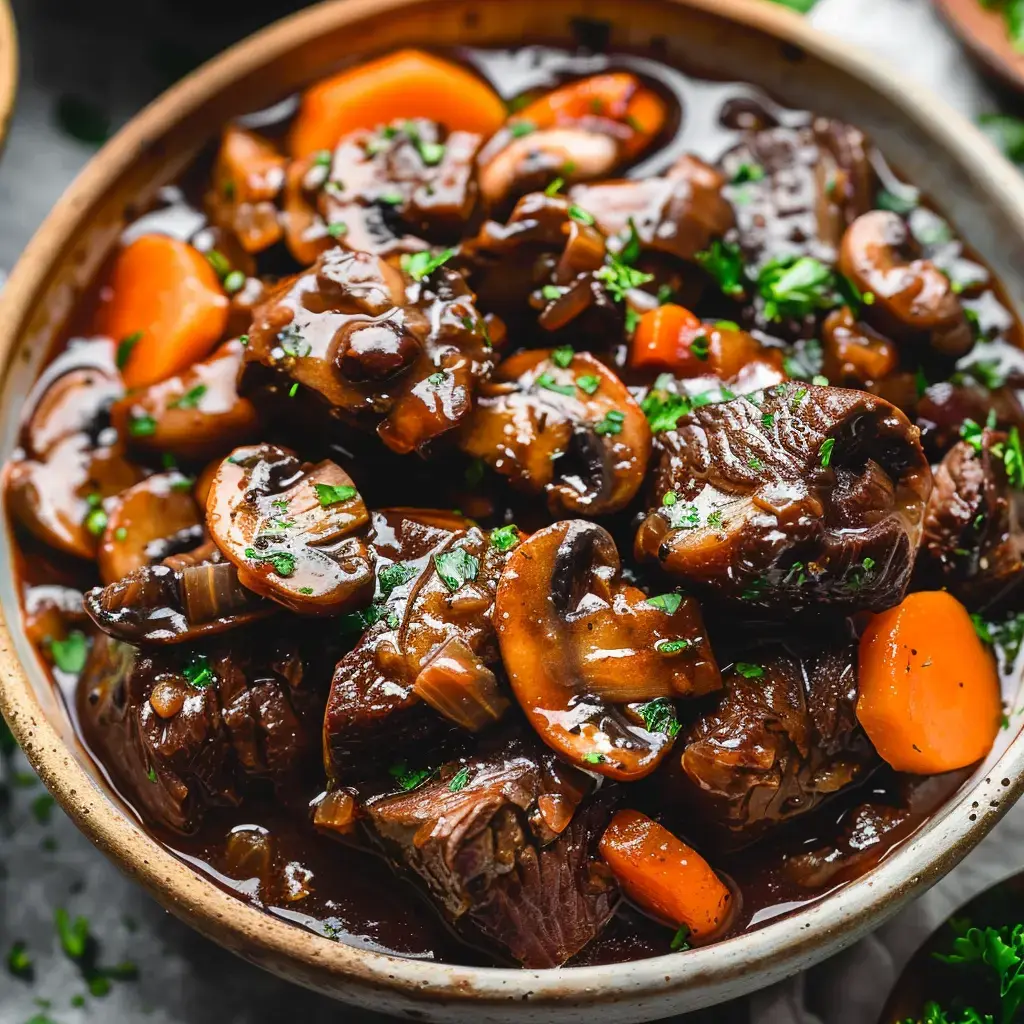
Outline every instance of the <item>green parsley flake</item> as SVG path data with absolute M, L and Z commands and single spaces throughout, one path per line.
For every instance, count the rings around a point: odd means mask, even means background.
M 404 791 L 410 791 L 417 788 L 429 779 L 434 773 L 431 769 L 410 770 L 406 761 L 398 761 L 387 770 L 389 774 Z
M 830 437 L 824 440 L 821 445 L 818 452 L 820 459 L 820 463 L 823 468 L 827 468 L 830 466 L 835 446 L 835 439 Z
M 743 662 L 737 662 L 734 667 L 736 672 L 745 678 L 749 679 L 762 677 L 764 674 L 764 670 L 762 666 L 755 664 Z
M 568 208 L 568 216 L 573 220 L 587 226 L 591 226 L 595 224 L 595 219 L 592 214 L 575 204 L 570 204 Z
M 450 780 L 448 784 L 448 788 L 450 792 L 455 793 L 462 791 L 468 784 L 470 780 L 470 770 L 468 766 L 462 766 Z
M 684 924 L 677 930 L 670 943 L 670 950 L 674 952 L 683 951 L 687 951 L 691 948 L 687 940 L 691 930 Z
M 89 647 L 88 641 L 85 634 L 79 630 L 71 630 L 64 639 L 51 639 L 49 645 L 50 654 L 54 664 L 60 671 L 74 675 L 80 674 L 84 668 L 86 663 Z
M 141 415 L 133 415 L 130 420 L 129 425 L 129 435 L 136 437 L 152 436 L 157 431 L 157 422 L 155 418 L 147 414 Z
M 594 395 L 600 386 L 601 380 L 597 375 L 591 375 L 582 375 L 576 378 L 576 386 L 586 394 L 590 396 Z
M 820 261 L 810 256 L 802 256 L 770 261 L 760 269 L 757 280 L 758 291 L 765 300 L 764 312 L 767 319 L 778 322 L 789 319 L 801 319 L 819 310 L 835 308 L 842 300 L 836 291 L 837 279 L 832 269 Z
M 513 138 L 520 138 L 530 134 L 536 131 L 536 126 L 533 122 L 523 119 L 518 119 L 509 122 L 508 129 Z
M 401 256 L 400 263 L 402 270 L 409 274 L 415 281 L 422 281 L 448 261 L 456 254 L 456 248 L 448 248 L 436 256 L 428 251 L 422 251 Z
M 569 367 L 573 360 L 575 353 L 572 346 L 560 346 L 551 351 L 551 361 L 557 366 L 564 369 Z
M 695 258 L 697 262 L 718 284 L 721 291 L 727 296 L 738 298 L 744 296 L 744 268 L 740 248 L 734 243 L 721 241 L 716 239 L 708 249 L 696 253 Z
M 127 364 L 134 349 L 143 336 L 143 331 L 136 331 L 122 339 L 118 344 L 116 352 L 116 365 L 119 370 L 123 369 Z
M 182 674 L 188 684 L 194 689 L 203 690 L 208 688 L 216 679 L 207 656 L 199 654 L 193 657 L 182 669 Z
M 665 507 L 672 507 L 677 503 L 678 497 L 675 491 L 670 490 L 665 493 L 662 500 L 662 505 Z
M 514 548 L 519 541 L 518 529 L 515 524 L 510 524 L 494 529 L 491 533 L 490 540 L 493 547 L 500 552 L 504 553 Z
M 462 548 L 456 548 L 435 555 L 433 560 L 436 571 L 448 590 L 454 593 L 464 584 L 476 579 L 479 568 L 479 563 L 478 559 Z
M 208 389 L 206 384 L 199 384 L 189 390 L 168 404 L 168 408 L 187 409 L 192 409 L 196 408 Z
M 732 184 L 737 185 L 764 180 L 765 174 L 764 167 L 757 163 L 743 162 L 737 167 L 732 179 Z
M 234 295 L 244 288 L 246 281 L 246 276 L 241 270 L 232 270 L 223 278 L 223 288 L 228 295 Z
M 355 497 L 358 493 L 355 487 L 347 485 L 333 485 L 317 483 L 313 485 L 319 504 L 325 508 L 348 501 Z
M 102 535 L 107 526 L 108 518 L 107 514 L 102 507 L 97 507 L 90 510 L 85 517 L 84 521 L 84 525 L 87 531 L 94 536 L 98 536 Z
M 335 239 L 339 239 L 348 233 L 348 226 L 345 222 L 337 221 L 327 224 L 327 232 L 329 236 Z
M 669 655 L 675 654 L 688 649 L 691 645 L 691 641 L 681 638 L 676 639 L 663 639 L 659 640 L 655 643 L 654 648 L 658 653 Z
M 539 375 L 536 379 L 536 385 L 541 388 L 566 396 L 571 397 L 575 396 L 575 386 L 571 384 L 559 384 L 553 374 L 545 372 Z
M 648 598 L 645 603 L 650 606 L 663 611 L 670 615 L 675 613 L 678 609 L 682 601 L 682 595 L 678 593 L 668 593 Z
M 587 763 L 594 764 L 599 764 L 605 762 L 605 757 L 602 753 L 590 751 L 592 752 L 587 752 L 582 755 L 582 760 Z
M 277 575 L 283 577 L 289 577 L 294 574 L 296 561 L 294 555 L 288 551 L 267 552 L 258 552 L 252 548 L 246 548 L 244 552 L 245 558 L 258 563 L 269 563 Z
M 680 724 L 677 720 L 676 709 L 673 703 L 667 698 L 661 697 L 639 705 L 637 710 L 643 720 L 645 729 L 649 732 L 666 734 L 670 737 L 676 736 L 680 730 Z
M 378 572 L 378 583 L 381 599 L 386 601 L 397 587 L 402 586 L 418 575 L 418 569 L 409 563 L 397 562 L 381 568 Z
M 617 435 L 622 432 L 625 419 L 625 414 L 618 410 L 613 409 L 606 412 L 603 418 L 599 422 L 594 425 L 594 431 L 599 435 Z
M 232 267 L 228 260 L 222 253 L 215 249 L 211 249 L 204 254 L 207 260 L 222 281 L 226 276 L 232 272 Z
M 707 361 L 709 354 L 709 343 L 708 338 L 704 335 L 699 335 L 692 340 L 689 350 L 691 354 L 701 361 Z
M 594 273 L 594 277 L 603 282 L 610 297 L 617 302 L 624 302 L 627 292 L 634 288 L 638 288 L 654 279 L 654 275 L 639 270 L 626 264 L 617 254 L 609 253 L 607 257 L 607 262 Z
M 544 194 L 549 197 L 555 197 L 565 185 L 565 180 L 561 177 L 555 177 L 544 190 Z
M 34 968 L 25 943 L 21 941 L 17 941 L 12 944 L 7 956 L 7 968 L 11 975 L 22 979 L 31 980 L 34 974 Z
M 62 950 L 69 959 L 80 960 L 84 957 L 88 948 L 90 938 L 88 922 L 86 918 L 79 916 L 72 920 L 64 908 L 58 908 L 55 912 L 55 925 Z
M 554 301 L 559 299 L 563 294 L 563 289 L 555 285 L 546 285 L 541 288 L 541 294 L 544 299 L 548 301 Z

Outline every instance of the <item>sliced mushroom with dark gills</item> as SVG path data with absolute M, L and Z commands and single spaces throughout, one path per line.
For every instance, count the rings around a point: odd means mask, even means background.
M 636 534 L 636 554 L 717 599 L 783 615 L 821 603 L 847 610 L 887 608 L 898 602 L 907 588 L 922 532 L 924 508 L 932 487 L 930 470 L 918 440 L 919 431 L 889 403 L 858 391 L 789 383 L 718 404 L 695 408 L 672 429 L 658 435 L 651 508 Z

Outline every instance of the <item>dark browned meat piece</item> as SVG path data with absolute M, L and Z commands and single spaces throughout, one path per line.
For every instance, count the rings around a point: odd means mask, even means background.
M 422 250 L 430 243 L 443 244 L 457 241 L 474 214 L 478 194 L 475 161 L 482 137 L 462 130 L 446 134 L 440 125 L 424 119 L 400 121 L 373 131 L 359 130 L 343 138 L 333 153 L 325 151 L 295 162 L 289 170 L 287 207 L 289 211 L 288 243 L 297 261 L 309 264 L 322 249 L 339 244 L 348 249 L 384 255 Z
M 302 660 L 292 644 L 250 634 L 243 643 L 202 654 L 196 652 L 148 654 L 98 634 L 78 687 L 78 709 L 86 737 L 132 802 L 148 820 L 185 833 L 196 829 L 208 805 L 236 805 L 242 800 L 246 777 L 266 777 L 281 787 L 314 759 L 322 700 L 305 680 Z
M 635 226 L 641 250 L 659 253 L 689 262 L 714 239 L 724 236 L 734 224 L 733 210 L 721 193 L 726 181 L 719 171 L 694 156 L 684 155 L 663 176 L 574 186 L 569 197 L 579 207 L 594 218 L 600 231 L 609 238 L 617 236 L 623 240 L 629 236 L 631 223 Z
M 694 799 L 708 820 L 722 826 L 745 841 L 752 840 L 769 827 L 811 810 L 832 794 L 863 777 L 878 759 L 856 720 L 856 648 L 849 647 L 802 659 L 786 655 L 775 656 L 758 666 L 743 664 L 725 678 L 726 693 L 716 709 L 697 720 L 685 734 L 682 766 L 694 789 Z
M 520 489 L 530 494 L 545 494 L 553 514 L 603 515 L 622 509 L 634 498 L 643 481 L 651 448 L 650 431 L 646 417 L 630 393 L 614 373 L 589 354 L 540 350 L 518 353 L 500 365 L 493 380 L 483 386 L 476 407 L 460 431 L 460 448 L 485 462 Z
M 218 467 L 207 500 L 207 526 L 214 542 L 237 569 L 241 584 L 301 615 L 334 615 L 364 605 L 373 592 L 373 570 L 365 536 L 370 516 L 350 476 L 334 462 L 303 463 L 292 451 L 268 444 L 235 449 Z
M 506 556 L 491 543 L 486 533 L 457 518 L 413 509 L 375 513 L 369 539 L 377 563 L 377 600 L 362 617 L 370 625 L 355 648 L 341 659 L 334 673 L 325 722 L 325 760 L 330 780 L 348 782 L 371 777 L 400 750 L 412 749 L 449 731 L 453 724 L 475 731 L 500 717 L 509 705 L 498 689 L 495 671 L 500 664 L 491 616 L 496 581 Z
M 170 556 L 161 563 L 142 567 L 106 587 L 97 587 L 85 594 L 85 609 L 97 627 L 115 639 L 134 644 L 178 644 L 230 630 L 273 613 L 277 608 L 240 584 L 236 569 L 211 542 L 188 554 Z
M 874 299 L 860 311 L 864 320 L 887 336 L 905 343 L 930 347 L 941 356 L 958 357 L 968 352 L 974 344 L 973 333 L 953 284 L 945 273 L 929 260 L 915 258 L 907 225 L 896 213 L 876 210 L 861 216 L 846 230 L 840 251 L 839 268 L 862 293 L 870 293 Z
M 378 837 L 391 860 L 420 878 L 449 920 L 471 938 L 480 938 L 526 968 L 554 968 L 564 963 L 600 933 L 615 909 L 618 891 L 608 871 L 596 856 L 595 845 L 608 813 L 598 805 L 572 812 L 589 787 L 587 777 L 559 763 L 552 755 L 517 743 L 501 754 L 446 767 L 440 777 L 415 790 L 369 802 L 368 827 Z M 465 785 L 452 784 L 457 772 Z
M 900 602 L 909 580 L 921 535 L 924 507 L 931 490 L 931 474 L 918 439 L 918 432 L 894 406 L 862 392 L 792 382 L 718 404 L 701 406 L 679 420 L 676 429 L 655 435 L 660 457 L 654 476 L 653 507 L 636 533 L 636 556 L 660 563 L 665 570 L 707 590 L 716 599 L 738 602 L 780 615 L 824 602 L 847 609 L 884 609 Z
M 899 403 L 914 418 L 922 433 L 922 443 L 929 454 L 939 459 L 958 441 L 964 421 L 969 419 L 984 424 L 991 413 L 996 414 L 996 427 L 1006 430 L 1014 426 L 1024 430 L 1024 407 L 1021 400 L 1022 393 L 1018 386 L 1009 384 L 990 390 L 972 381 L 957 383 L 942 381 L 931 385 L 918 397 L 912 381 L 907 401 Z
M 835 843 L 787 857 L 785 861 L 785 875 L 802 888 L 817 889 L 856 879 L 871 868 L 885 852 L 891 849 L 894 841 L 909 834 L 919 821 L 908 811 L 884 805 L 864 804 L 848 813 L 843 824 L 843 830 Z
M 872 176 L 866 153 L 866 141 L 860 131 L 841 122 L 818 118 L 810 125 L 799 128 L 775 127 L 749 133 L 745 141 L 722 157 L 721 167 L 730 185 L 726 192 L 734 207 L 738 239 L 747 263 L 756 268 L 773 259 L 810 256 L 830 265 L 835 263 L 844 230 L 856 217 L 870 209 Z
M 240 392 L 251 396 L 261 411 L 329 429 L 339 423 L 377 432 L 388 446 L 401 454 L 418 450 L 458 424 L 469 411 L 478 383 L 489 375 L 494 360 L 483 321 L 474 304 L 474 297 L 459 274 L 443 267 L 416 283 L 374 255 L 333 249 L 323 254 L 309 271 L 281 283 L 256 310 L 240 381 Z
M 1012 486 L 1007 473 L 1007 459 L 1017 459 L 1008 433 L 978 427 L 968 440 L 961 441 L 949 451 L 933 474 L 935 485 L 924 517 L 924 547 L 943 584 L 972 608 L 993 604 L 1004 598 L 1024 580 L 1024 492 Z

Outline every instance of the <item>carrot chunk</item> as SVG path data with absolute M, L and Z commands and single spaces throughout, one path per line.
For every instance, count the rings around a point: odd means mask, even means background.
M 620 810 L 615 814 L 600 840 L 599 849 L 628 898 L 647 912 L 676 928 L 686 926 L 695 940 L 706 939 L 718 932 L 728 923 L 733 895 L 702 856 L 643 813 L 632 810 Z
M 488 84 L 465 68 L 418 50 L 406 49 L 348 70 L 317 84 L 304 93 L 290 140 L 291 153 L 298 158 L 325 149 L 333 149 L 343 136 L 356 129 L 371 129 L 398 119 L 429 118 L 442 124 L 449 130 L 463 130 L 489 136 L 501 126 L 506 116 L 504 103 Z
M 207 355 L 226 330 L 229 304 L 214 270 L 202 254 L 186 243 L 163 235 L 149 234 L 136 239 L 118 255 L 109 278 L 110 302 L 99 312 L 99 331 L 120 342 L 125 353 L 122 369 L 125 384 L 130 388 L 145 387 L 177 374 Z
M 860 641 L 857 717 L 881 757 L 896 770 L 921 774 L 941 773 L 971 765 L 989 753 L 1001 721 L 1000 688 L 994 658 L 978 637 L 965 607 L 945 591 L 911 593 L 897 606 L 872 617 Z
M 681 377 L 695 376 L 707 373 L 707 351 L 697 347 L 696 352 L 692 347 L 695 340 L 706 332 L 700 319 L 688 309 L 673 303 L 667 303 L 644 313 L 637 324 L 630 350 L 630 365 L 636 367 L 651 367 L 672 372 Z M 703 353 L 703 361 L 698 357 Z

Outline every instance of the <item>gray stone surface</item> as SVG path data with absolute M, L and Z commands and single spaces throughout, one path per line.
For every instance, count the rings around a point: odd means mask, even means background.
M 58 1024 L 149 1022 L 153 1024 L 258 1024 L 288 1020 L 319 1024 L 329 1021 L 375 1022 L 387 1018 L 353 1011 L 280 982 L 215 947 L 170 917 L 106 861 L 55 807 L 50 809 L 43 790 L 19 759 L 10 805 L 0 810 L 0 954 L 18 939 L 26 943 L 36 968 L 32 982 L 16 980 L 0 968 L 0 1024 L 24 1024 L 43 1011 Z M 53 115 L 56 98 L 67 93 L 93 98 L 119 125 L 192 63 L 300 3 L 175 0 L 137 0 L 129 7 L 114 0 L 13 0 L 22 43 L 21 91 L 14 123 L 0 168 L 0 270 L 9 268 L 49 208 L 93 151 L 58 130 Z M 961 110 L 973 116 L 994 103 L 924 0 L 822 0 L 812 17 L 819 26 L 873 50 L 936 89 Z M 71 1001 L 87 989 L 74 965 L 61 955 L 52 920 L 56 907 L 87 916 L 106 965 L 130 959 L 140 967 L 137 982 L 115 982 L 109 995 L 75 1007 Z M 743 1006 L 715 1013 L 715 1021 L 747 1016 Z M 799 1000 L 803 989 L 793 988 L 790 995 Z

